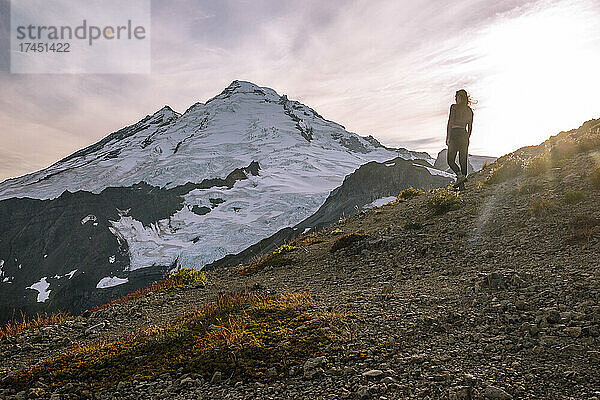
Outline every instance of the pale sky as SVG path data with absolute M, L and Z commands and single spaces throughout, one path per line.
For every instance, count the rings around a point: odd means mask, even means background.
M 315 109 L 320 114 L 361 135 L 373 135 L 384 144 L 429 152 L 434 158 L 443 147 L 448 111 L 456 90 L 465 88 L 477 100 L 470 153 L 498 156 L 524 146 L 538 143 L 561 131 L 578 127 L 585 121 L 600 116 L 600 0 L 335 0 L 156 0 L 152 2 L 152 74 L 122 75 L 18 75 L 9 73 L 8 42 L 8 0 L 0 0 L 0 180 L 38 170 L 126 125 L 133 123 L 167 104 L 180 113 L 198 101 L 203 102 L 222 91 L 233 79 L 247 80 L 276 90 Z

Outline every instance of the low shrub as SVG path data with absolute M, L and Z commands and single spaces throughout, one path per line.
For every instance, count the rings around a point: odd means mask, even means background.
M 409 187 L 409 188 L 402 190 L 398 196 L 397 197 L 396 201 L 401 202 L 406 201 L 410 199 L 421 195 L 424 194 L 424 191 L 420 189 L 416 189 L 412 187 Z
M 299 248 L 297 245 L 285 244 L 267 254 L 260 256 L 248 265 L 242 265 L 239 269 L 239 273 L 242 275 L 246 275 L 260 271 L 268 267 L 278 267 L 290 264 L 291 260 L 285 256 Z
M 574 215 L 569 223 L 569 227 L 571 232 L 570 240 L 569 241 L 573 242 L 577 242 L 589 240 L 594 236 L 600 233 L 600 219 L 587 215 Z
M 515 160 L 507 160 L 507 161 L 495 167 L 491 170 L 489 174 L 484 181 L 484 183 L 489 184 L 495 184 L 503 182 L 507 180 L 518 176 L 522 173 L 523 169 L 522 164 Z
M 179 268 L 164 275 L 162 279 L 143 288 L 141 288 L 120 298 L 112 300 L 108 303 L 94 307 L 90 312 L 94 312 L 108 308 L 116 304 L 133 300 L 144 296 L 151 292 L 159 292 L 170 291 L 179 288 L 186 288 L 197 282 L 206 283 L 207 279 L 204 272 L 191 268 Z
M 464 211 L 464 215 L 467 216 L 475 215 L 477 212 L 477 208 L 474 206 L 473 206 L 466 208 Z
M 544 198 L 540 196 L 537 196 L 532 199 L 530 203 L 529 208 L 530 213 L 536 216 L 542 216 L 547 214 L 556 209 L 556 204 L 552 200 Z
M 537 176 L 543 174 L 549 170 L 551 165 L 550 161 L 550 157 L 546 154 L 542 154 L 529 159 L 524 168 L 524 173 L 529 176 Z
M 175 270 L 166 274 L 164 278 L 166 280 L 171 280 L 177 282 L 178 285 L 185 286 L 189 286 L 198 282 L 206 283 L 207 279 L 204 272 L 196 269 L 188 268 L 179 268 Z
M 315 232 L 316 233 L 312 233 L 305 235 L 303 235 L 298 238 L 293 242 L 296 243 L 298 247 L 305 247 L 309 246 L 313 244 L 324 242 L 324 240 L 322 236 Z
M 427 205 L 430 210 L 436 215 L 440 215 L 450 211 L 460 209 L 460 199 L 459 195 L 455 192 L 447 188 L 445 188 L 435 192 L 435 194 L 428 200 Z
M 576 154 L 578 150 L 577 145 L 569 136 L 553 145 L 550 151 L 550 157 L 553 163 L 559 163 L 565 160 L 570 158 Z
M 272 252 L 272 254 L 277 255 L 286 254 L 291 252 L 299 248 L 299 247 L 294 245 L 284 244 Z
M 584 151 L 595 150 L 600 148 L 600 129 L 595 134 L 591 133 L 587 135 L 582 136 L 577 142 L 577 151 Z
M 600 165 L 599 165 L 595 167 L 590 176 L 590 182 L 593 188 L 596 189 L 600 190 Z
M 568 191 L 564 192 L 563 197 L 565 203 L 570 204 L 574 204 L 579 202 L 585 199 L 585 193 L 582 191 L 576 190 L 572 190 L 574 191 Z
M 330 250 L 331 252 L 335 252 L 341 249 L 343 249 L 351 246 L 358 242 L 362 241 L 368 236 L 363 233 L 359 232 L 353 232 L 341 236 L 334 242 Z
M 529 196 L 540 192 L 543 190 L 543 186 L 539 184 L 535 183 L 520 183 L 517 187 L 518 194 L 527 195 Z
M 277 295 L 266 295 L 246 291 L 220 294 L 215 302 L 208 304 L 198 311 L 185 314 L 177 320 L 161 328 L 155 328 L 129 335 L 115 342 L 97 344 L 79 347 L 6 378 L 0 382 L 0 387 L 25 390 L 43 380 L 52 389 L 64 387 L 71 383 L 86 382 L 92 391 L 116 386 L 119 382 L 131 382 L 135 379 L 153 379 L 164 373 L 175 374 L 197 373 L 209 380 L 216 370 L 233 381 L 251 379 L 258 380 L 281 379 L 291 368 L 300 369 L 305 359 L 319 353 L 321 348 L 346 338 L 351 315 L 311 312 L 312 300 L 308 292 Z

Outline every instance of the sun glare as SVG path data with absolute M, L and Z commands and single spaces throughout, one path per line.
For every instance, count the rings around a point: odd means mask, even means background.
M 571 2 L 558 4 L 551 7 L 514 17 L 501 18 L 499 22 L 485 29 L 474 43 L 476 51 L 480 56 L 478 69 L 490 72 L 476 85 L 480 103 L 479 118 L 481 135 L 473 135 L 475 146 L 500 155 L 521 146 L 538 143 L 558 131 L 577 127 L 587 119 L 600 117 L 600 102 L 597 97 L 600 92 L 600 81 L 598 74 L 600 67 L 600 23 L 596 15 L 582 4 L 575 5 Z

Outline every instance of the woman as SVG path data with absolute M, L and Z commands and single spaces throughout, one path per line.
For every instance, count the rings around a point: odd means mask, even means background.
M 448 146 L 447 160 L 448 164 L 452 170 L 458 177 L 454 186 L 462 190 L 468 173 L 467 166 L 469 139 L 472 131 L 473 117 L 473 112 L 470 106 L 471 102 L 470 98 L 465 90 L 460 90 L 456 92 L 456 104 L 451 105 L 447 129 L 446 145 Z M 458 152 L 460 168 L 455 161 Z

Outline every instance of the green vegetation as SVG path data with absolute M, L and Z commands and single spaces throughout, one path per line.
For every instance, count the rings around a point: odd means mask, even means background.
M 477 212 L 477 208 L 474 206 L 470 206 L 464 210 L 464 215 L 467 216 L 475 215 Z
M 552 211 L 556 208 L 556 204 L 552 200 L 544 198 L 540 196 L 535 196 L 531 201 L 529 207 L 529 212 L 536 216 L 541 216 L 546 215 Z
M 312 233 L 305 235 L 303 235 L 298 238 L 294 241 L 299 247 L 305 247 L 309 246 L 313 244 L 324 242 L 324 241 L 323 237 L 319 234 L 315 232 L 316 233 Z
M 248 265 L 242 265 L 239 269 L 239 273 L 242 275 L 246 275 L 254 273 L 268 267 L 277 267 L 287 265 L 291 263 L 291 260 L 286 255 L 298 249 L 300 246 L 289 244 L 285 244 L 267 254 L 258 257 Z
M 299 248 L 298 247 L 298 246 L 286 244 L 284 244 L 272 252 L 272 254 L 276 255 L 280 255 L 289 253 Z
M 144 296 L 151 292 L 164 292 L 171 291 L 177 288 L 186 288 L 198 282 L 205 284 L 207 280 L 204 272 L 191 268 L 179 268 L 174 271 L 165 274 L 159 282 L 150 284 L 144 288 L 141 288 L 120 298 L 111 301 L 111 302 L 95 307 L 90 311 L 94 312 L 108 308 L 116 304 L 133 300 Z
M 543 189 L 542 185 L 535 183 L 519 183 L 518 187 L 517 185 L 517 190 L 519 194 L 526 195 L 530 196 L 531 195 L 541 192 Z
M 594 188 L 600 190 L 600 165 L 599 165 L 594 168 L 594 169 L 591 174 L 590 178 L 590 182 Z
M 434 196 L 429 199 L 427 203 L 428 208 L 436 215 L 444 214 L 450 211 L 460 209 L 460 199 L 459 195 L 455 192 L 447 188 L 445 188 L 435 192 Z
M 357 231 L 340 236 L 333 244 L 330 250 L 331 252 L 335 252 L 341 249 L 349 247 L 360 241 L 366 239 L 367 235 L 361 232 Z
M 565 203 L 570 204 L 574 204 L 580 202 L 585 199 L 585 193 L 582 191 L 576 190 L 572 190 L 574 191 L 568 191 L 564 192 L 563 197 Z
M 110 387 L 120 382 L 152 378 L 167 372 L 198 373 L 209 379 L 216 370 L 235 380 L 251 378 L 264 380 L 283 376 L 292 367 L 299 368 L 307 357 L 318 353 L 321 346 L 341 339 L 351 316 L 332 313 L 318 314 L 311 312 L 311 297 L 307 292 L 281 295 L 260 295 L 245 291 L 241 292 L 220 294 L 216 302 L 207 305 L 199 311 L 186 314 L 166 327 L 150 329 L 108 344 L 96 343 L 90 346 L 82 346 L 53 359 L 37 365 L 3 381 L 1 386 L 24 390 L 43 378 L 51 388 L 60 387 L 72 382 L 88 382 L 93 388 Z M 276 374 L 266 374 L 268 368 L 275 368 Z
M 561 140 L 554 143 L 550 151 L 550 157 L 553 163 L 558 164 L 562 163 L 563 161 L 572 157 L 577 153 L 578 149 L 577 143 L 571 137 L 567 136 Z
M 420 189 L 416 189 L 412 187 L 409 187 L 409 188 L 402 190 L 398 196 L 397 197 L 396 201 L 401 202 L 406 201 L 410 199 L 421 195 L 424 194 L 424 191 Z
M 575 242 L 586 241 L 591 239 L 595 235 L 600 233 L 600 219 L 592 217 L 588 215 L 576 215 L 572 217 L 569 226 L 571 233 L 570 241 Z
M 549 170 L 551 166 L 550 157 L 544 153 L 529 159 L 524 168 L 525 174 L 529 176 L 537 176 L 543 174 Z
M 522 173 L 523 169 L 522 164 L 516 160 L 510 159 L 503 163 L 498 165 L 491 170 L 489 174 L 484 181 L 485 184 L 495 184 L 500 183 L 512 178 L 516 177 Z
M 175 270 L 166 274 L 164 278 L 166 280 L 170 280 L 178 283 L 178 285 L 185 286 L 189 286 L 198 282 L 205 284 L 207 281 L 207 279 L 204 272 L 196 269 L 186 268 L 179 268 Z
M 0 339 L 18 334 L 24 331 L 32 330 L 51 325 L 59 324 L 72 317 L 67 313 L 60 312 L 58 313 L 45 314 L 42 316 L 36 313 L 36 317 L 28 318 L 23 314 L 21 314 L 21 321 L 12 321 L 7 323 L 2 327 L 0 327 Z

